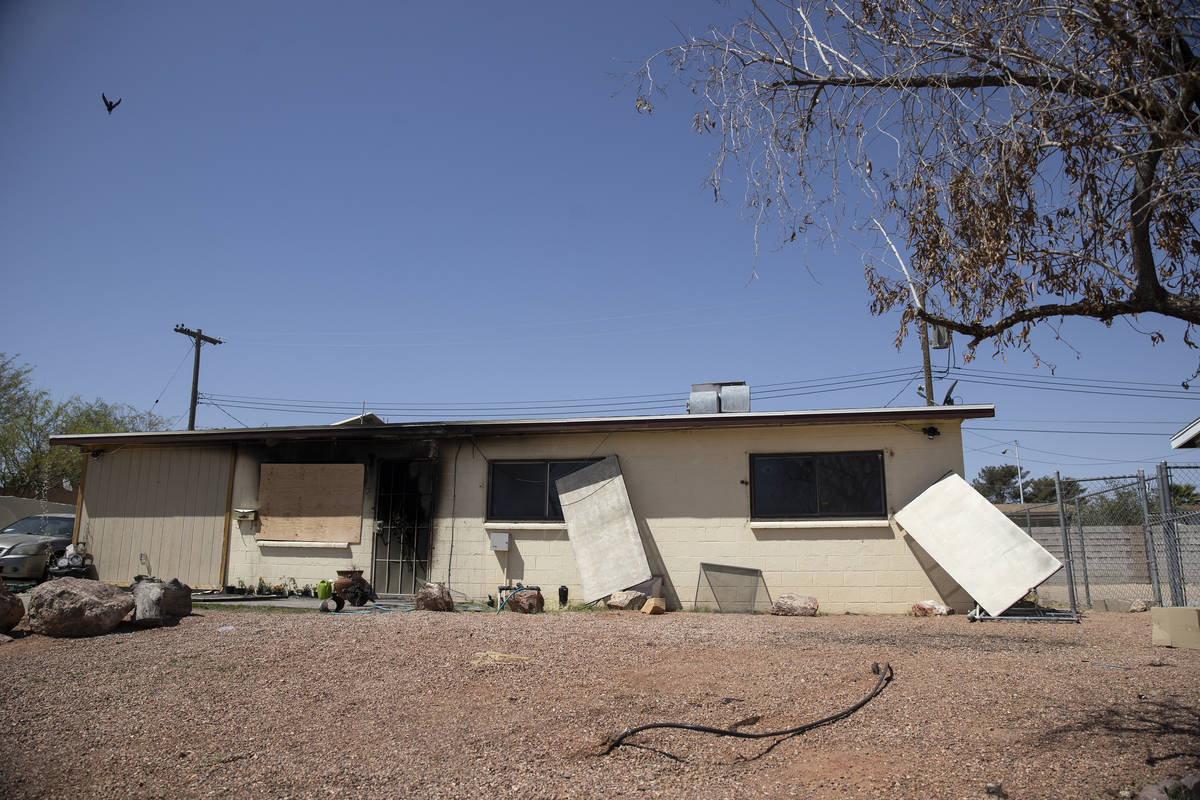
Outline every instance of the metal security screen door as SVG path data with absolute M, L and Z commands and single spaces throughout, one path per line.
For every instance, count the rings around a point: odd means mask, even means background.
M 432 529 L 436 466 L 435 461 L 385 461 L 380 464 L 376 503 L 376 523 L 372 585 L 379 594 L 413 594 L 427 578 Z

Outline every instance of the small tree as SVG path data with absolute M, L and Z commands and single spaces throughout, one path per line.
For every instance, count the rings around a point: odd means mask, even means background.
M 983 467 L 972 482 L 974 488 L 991 502 L 996 503 L 1011 503 L 1018 502 L 1020 495 L 1020 490 L 1018 486 L 1018 468 L 1014 465 L 996 465 Z M 1022 470 L 1021 479 L 1028 477 L 1028 472 Z
M 1033 503 L 1055 503 L 1058 499 L 1058 493 L 1053 476 L 1042 476 L 1026 483 L 1024 491 L 1026 502 Z M 1078 481 L 1071 478 L 1061 477 L 1059 483 L 1062 490 L 1063 502 L 1073 501 L 1081 492 L 1081 487 Z
M 803 0 L 791 3 L 764 1 L 728 30 L 714 29 L 652 55 L 636 75 L 636 108 L 647 112 L 673 77 L 683 82 L 699 102 L 693 127 L 718 139 L 710 183 L 717 198 L 726 187 L 730 164 L 745 169 L 745 206 L 757 226 L 775 221 L 783 242 L 841 236 L 852 228 L 881 235 L 865 269 L 873 313 L 902 309 L 905 324 L 916 316 L 969 336 L 969 351 L 984 341 L 1027 349 L 1034 325 L 1069 316 L 1090 317 L 1109 325 L 1115 317 L 1150 312 L 1186 321 L 1185 342 L 1200 317 L 1200 83 L 1200 60 L 1192 52 L 1200 33 L 1200 4 L 1190 0 Z M 892 236 L 906 240 L 912 263 L 896 268 Z
M 101 400 L 86 401 L 76 396 L 57 403 L 47 391 L 33 388 L 31 380 L 32 369 L 27 365 L 17 364 L 15 357 L 0 353 L 0 486 L 19 496 L 36 497 L 43 495 L 49 487 L 70 483 L 77 484 L 80 471 L 80 457 L 74 448 L 50 447 L 48 438 L 57 434 L 120 432 L 164 429 L 167 421 L 152 413 L 139 411 L 129 406 L 108 404 Z

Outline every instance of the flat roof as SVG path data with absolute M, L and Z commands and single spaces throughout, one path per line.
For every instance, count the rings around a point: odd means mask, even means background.
M 1197 440 L 1200 439 L 1200 418 L 1197 418 L 1181 430 L 1171 437 L 1170 444 L 1172 449 L 1193 448 L 1200 446 Z
M 92 448 L 110 445 L 204 444 L 298 440 L 373 440 L 447 438 L 488 435 L 607 432 L 650 430 L 716 429 L 831 424 L 944 421 L 995 417 L 993 404 L 966 405 L 701 414 L 545 419 L 480 420 L 307 426 L 60 435 L 51 437 L 51 444 Z

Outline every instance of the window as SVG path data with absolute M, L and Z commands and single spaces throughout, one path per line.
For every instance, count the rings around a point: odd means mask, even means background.
M 756 519 L 792 519 L 838 517 L 886 517 L 886 507 L 882 451 L 857 452 L 751 455 L 751 516 Z
M 533 521 L 562 521 L 563 517 L 555 484 L 556 480 L 579 469 L 599 461 L 600 459 L 587 460 L 495 461 L 489 463 L 489 483 L 487 515 L 490 520 Z

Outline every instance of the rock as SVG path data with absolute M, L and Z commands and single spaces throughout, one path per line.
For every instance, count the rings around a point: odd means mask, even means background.
M 1001 782 L 989 782 L 984 785 L 985 794 L 1002 798 L 1007 798 L 1008 796 Z
M 657 615 L 666 613 L 666 606 L 665 599 L 656 597 L 647 600 L 641 609 L 642 613 Z
M 773 604 L 771 608 L 771 614 L 785 616 L 815 616 L 819 608 L 819 603 L 815 597 L 795 594 L 782 594 Z
M 190 587 L 175 578 L 166 582 L 164 590 L 164 612 L 171 617 L 180 617 L 189 616 L 192 612 L 192 591 Z
M 176 578 L 166 582 L 159 579 L 140 575 L 135 577 L 131 590 L 135 605 L 133 620 L 145 625 L 162 624 L 169 619 L 190 615 L 192 610 L 191 589 Z
M 13 637 L 8 636 L 0 633 L 0 645 L 6 644 L 12 641 L 14 641 Z
M 227 633 L 236 631 L 235 626 L 221 626 L 216 630 L 220 633 Z
M 443 583 L 427 584 L 419 590 L 415 596 L 414 603 L 415 610 L 438 611 L 455 611 L 454 602 L 449 590 Z
M 521 613 L 541 613 L 544 609 L 544 599 L 540 591 L 527 589 L 514 592 L 508 597 L 505 607 L 513 611 Z
M 929 616 L 946 616 L 952 613 L 952 609 L 946 605 L 933 600 L 923 600 L 913 605 L 911 610 L 914 616 L 920 617 Z
M 115 587 L 98 581 L 66 577 L 40 584 L 30 592 L 27 612 L 31 631 L 44 635 L 73 637 L 97 635 L 113 631 L 135 606 L 133 598 Z
M 1146 612 L 1150 609 L 1148 603 L 1144 600 L 1136 600 L 1131 602 L 1128 611 L 1134 613 Z
M 25 614 L 25 608 L 22 600 L 10 591 L 5 582 L 0 581 L 0 634 L 5 634 L 16 626 Z
M 622 610 L 638 610 L 647 601 L 647 595 L 639 591 L 633 591 L 632 590 L 614 592 L 606 601 L 606 606 L 611 609 Z
M 162 581 L 147 578 L 135 582 L 130 589 L 134 602 L 133 620 L 142 625 L 161 625 L 166 619 L 164 608 L 164 589 L 165 585 Z
M 1161 784 L 1154 784 L 1143 787 L 1136 796 L 1137 800 L 1170 800 L 1170 797 Z

